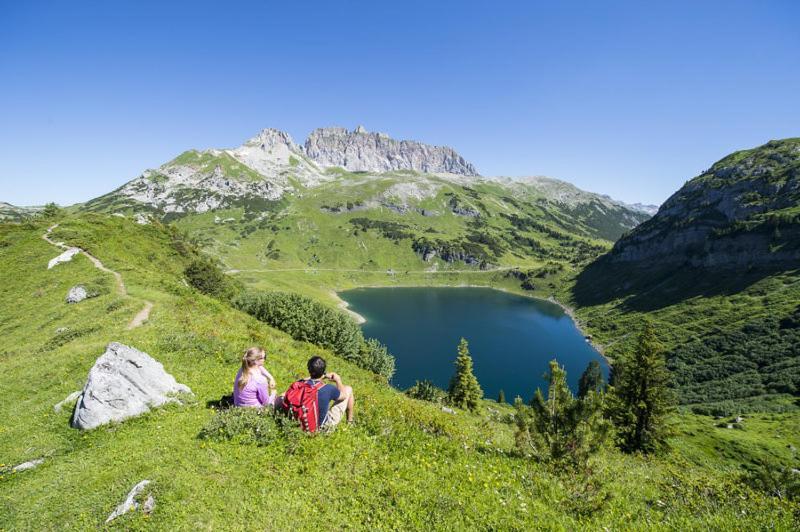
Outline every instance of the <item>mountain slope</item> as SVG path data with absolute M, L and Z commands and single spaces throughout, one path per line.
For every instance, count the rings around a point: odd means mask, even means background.
M 18 207 L 4 202 L 0 202 L 0 221 L 18 221 L 29 217 L 41 211 L 44 207 Z
M 646 219 L 648 215 L 601 195 L 584 192 L 564 182 L 546 178 L 509 179 L 479 177 L 475 168 L 450 148 L 430 146 L 412 141 L 396 141 L 383 134 L 327 128 L 314 131 L 302 147 L 287 134 L 276 130 L 265 130 L 236 149 L 189 151 L 157 169 L 149 171 L 115 191 L 85 204 L 82 209 L 129 215 L 147 213 L 187 230 L 233 271 L 305 269 L 349 270 L 348 277 L 363 272 L 418 272 L 520 270 L 512 274 L 521 279 L 546 271 L 559 275 L 597 256 L 624 232 Z
M 122 529 L 250 529 L 255 522 L 276 530 L 298 526 L 298 515 L 310 512 L 314 523 L 333 522 L 347 528 L 433 529 L 629 528 L 633 516 L 655 528 L 791 528 L 798 505 L 756 492 L 740 482 L 740 464 L 768 455 L 789 462 L 789 446 L 800 446 L 795 414 L 749 418 L 751 431 L 721 430 L 710 417 L 681 416 L 673 453 L 662 458 L 642 458 L 604 449 L 594 459 L 589 480 L 529 460 L 513 451 L 513 427 L 506 422 L 510 408 L 487 401 L 482 414 L 446 413 L 437 405 L 409 399 L 366 372 L 317 347 L 300 342 L 186 286 L 181 273 L 197 252 L 171 228 L 107 215 L 85 214 L 21 225 L 0 223 L 0 259 L 8 276 L 0 288 L 0 387 L 12 399 L 0 403 L 0 529 L 97 529 L 135 483 L 151 479 L 157 505 L 150 517 L 134 511 L 111 524 Z M 282 387 L 302 372 L 309 353 L 322 353 L 357 393 L 357 424 L 323 437 L 308 438 L 294 433 L 266 433 L 260 447 L 241 438 L 223 442 L 198 437 L 217 417 L 217 400 L 229 393 L 241 351 L 254 343 L 266 347 L 268 367 Z M 69 427 L 70 409 L 55 413 L 52 406 L 83 385 L 88 371 L 109 341 L 119 341 L 147 352 L 194 392 L 196 400 L 184 406 L 169 406 L 120 424 L 83 433 Z M 54 239 L 82 247 L 123 277 L 129 296 L 114 292 L 112 275 L 99 272 L 82 254 L 48 271 L 47 262 L 61 251 L 40 238 L 55 221 Z M 66 291 L 77 282 L 96 282 L 101 295 L 72 306 L 63 302 Z M 148 322 L 128 331 L 129 320 L 140 308 L 140 297 L 155 303 Z M 42 457 L 45 461 L 34 470 L 10 472 L 11 465 Z M 325 503 L 310 507 L 303 501 L 318 499 L 320 490 L 326 493 Z
M 689 182 L 664 203 L 657 214 L 617 241 L 612 249 L 579 274 L 569 297 L 579 308 L 578 313 L 601 340 L 612 344 L 619 331 L 633 328 L 643 315 L 657 321 L 661 335 L 670 349 L 670 366 L 675 375 L 680 399 L 698 410 L 748 410 L 748 404 L 763 408 L 771 397 L 782 408 L 793 403 L 792 397 L 800 396 L 800 330 L 797 323 L 800 298 L 800 139 L 784 139 L 729 155 Z M 624 340 L 616 348 L 625 349 Z

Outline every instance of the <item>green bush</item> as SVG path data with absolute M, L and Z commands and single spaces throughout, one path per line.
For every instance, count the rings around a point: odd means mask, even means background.
M 191 285 L 204 294 L 224 300 L 229 300 L 234 297 L 238 290 L 237 283 L 223 273 L 216 264 L 207 259 L 199 258 L 192 261 L 184 270 L 184 274 Z
M 375 339 L 365 340 L 357 324 L 344 314 L 298 294 L 278 292 L 251 292 L 240 295 L 233 302 L 236 307 L 260 320 L 289 334 L 295 339 L 315 344 L 332 351 L 343 358 L 384 377 L 388 380 L 393 375 L 395 364 L 394 357 L 387 352 L 386 348 Z
M 406 390 L 405 394 L 412 398 L 437 403 L 443 402 L 446 397 L 446 392 L 443 390 L 437 387 L 429 380 L 424 380 L 422 381 L 416 381 L 414 385 Z
M 251 408 L 239 408 L 235 407 L 218 411 L 215 415 L 201 430 L 198 436 L 202 439 L 220 442 L 231 442 L 243 444 L 262 446 L 270 445 L 280 440 L 300 437 L 303 433 L 296 422 L 270 408 L 263 409 Z
M 360 347 L 360 354 L 357 363 L 360 366 L 368 369 L 375 373 L 384 377 L 388 380 L 392 377 L 395 371 L 395 359 L 388 351 L 387 347 L 377 340 L 371 338 L 363 341 Z

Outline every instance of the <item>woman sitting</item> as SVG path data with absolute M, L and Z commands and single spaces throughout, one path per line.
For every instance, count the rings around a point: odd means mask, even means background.
M 275 392 L 276 386 L 275 380 L 272 376 L 263 366 L 265 358 L 265 351 L 259 347 L 252 347 L 246 350 L 242 358 L 242 364 L 234 380 L 233 401 L 235 406 L 256 407 L 274 406 L 277 397 Z

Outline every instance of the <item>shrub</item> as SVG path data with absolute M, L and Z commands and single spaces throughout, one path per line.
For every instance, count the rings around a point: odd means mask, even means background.
M 344 314 L 306 297 L 297 294 L 278 292 L 251 292 L 237 297 L 233 302 L 236 307 L 260 320 L 289 334 L 295 339 L 315 344 L 332 351 L 339 356 L 388 379 L 394 374 L 394 359 L 377 340 L 364 340 L 363 335 L 357 324 Z
M 184 271 L 184 273 L 188 281 L 194 288 L 207 295 L 225 300 L 230 300 L 234 296 L 237 291 L 236 283 L 222 272 L 217 265 L 207 259 L 199 258 L 192 261 Z
M 443 402 L 446 396 L 446 392 L 443 390 L 437 387 L 429 380 L 424 380 L 422 381 L 416 381 L 414 385 L 406 390 L 405 394 L 412 398 L 437 403 Z
M 394 373 L 395 369 L 395 359 L 388 351 L 387 347 L 375 339 L 370 338 L 362 342 L 360 349 L 359 359 L 357 363 L 359 366 L 367 369 L 390 380 Z
M 201 430 L 198 437 L 203 439 L 220 442 L 230 441 L 235 443 L 262 446 L 266 446 L 288 437 L 298 438 L 303 434 L 296 422 L 270 408 L 263 409 L 234 407 L 218 411 L 214 416 Z
M 761 460 L 756 469 L 748 473 L 744 479 L 747 484 L 781 500 L 800 500 L 800 476 L 795 469 L 783 466 L 768 460 Z

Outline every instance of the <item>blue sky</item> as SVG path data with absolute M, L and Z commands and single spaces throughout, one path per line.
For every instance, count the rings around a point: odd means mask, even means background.
M 101 195 L 189 148 L 233 147 L 267 126 L 288 131 L 299 143 L 316 127 L 338 125 L 352 128 L 359 124 L 391 136 L 453 146 L 485 175 L 547 175 L 630 202 L 661 203 L 686 181 L 729 152 L 800 134 L 800 1 L 589 2 L 264 2 L 15 2 L 0 0 L 0 200 L 22 205 L 56 202 L 67 205 Z

